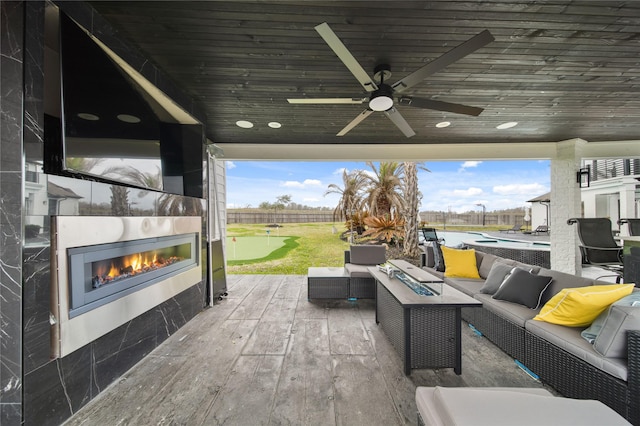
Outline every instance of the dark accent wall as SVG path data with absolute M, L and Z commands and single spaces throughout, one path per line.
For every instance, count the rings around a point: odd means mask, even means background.
M 46 1 L 1 1 L 0 6 L 1 57 L 0 136 L 0 321 L 3 335 L 0 341 L 0 425 L 57 425 L 62 423 L 203 309 L 206 303 L 205 272 L 200 283 L 64 358 L 52 360 L 50 356 L 50 289 L 51 275 L 49 226 L 51 215 L 201 215 L 203 219 L 203 259 L 206 259 L 206 204 L 204 198 L 179 196 L 43 173 L 42 164 L 46 138 L 44 119 L 44 22 Z M 113 29 L 87 4 L 76 2 L 55 2 L 58 6 L 79 23 L 92 32 L 182 107 L 204 123 L 204 118 L 194 103 L 145 58 L 119 38 Z M 121 200 L 123 195 L 128 198 L 127 209 L 113 209 L 110 204 L 117 194 Z M 45 201 L 36 197 L 45 193 Z
M 25 52 L 24 27 L 25 23 L 25 8 L 30 5 L 22 2 L 2 1 L 0 5 L 1 57 L 0 69 L 1 74 L 0 113 L 0 214 L 0 326 L 2 333 L 0 340 L 0 425 L 19 425 L 21 418 L 22 367 L 21 356 L 22 312 L 21 308 L 22 300 L 22 259 L 21 248 L 22 232 L 21 209 L 22 156 L 23 134 L 26 129 L 23 125 L 25 86 L 23 80 Z

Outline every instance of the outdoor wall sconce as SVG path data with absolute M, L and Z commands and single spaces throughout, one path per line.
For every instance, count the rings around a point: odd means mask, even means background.
M 583 167 L 585 168 L 580 168 L 578 172 L 577 173 L 577 183 L 579 183 L 579 187 L 581 188 L 585 188 L 590 186 L 590 172 L 589 167 Z

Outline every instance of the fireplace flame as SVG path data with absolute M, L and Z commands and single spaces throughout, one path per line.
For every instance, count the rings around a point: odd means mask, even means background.
M 154 251 L 149 251 L 130 255 L 112 259 L 106 262 L 97 262 L 93 268 L 93 287 L 97 288 L 114 281 L 126 278 L 161 268 L 185 259 L 174 255 L 165 257 Z

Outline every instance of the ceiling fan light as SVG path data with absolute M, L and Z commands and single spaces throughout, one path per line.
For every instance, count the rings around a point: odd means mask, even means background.
M 385 111 L 393 106 L 393 99 L 388 96 L 383 95 L 371 99 L 369 103 L 369 107 L 374 111 Z

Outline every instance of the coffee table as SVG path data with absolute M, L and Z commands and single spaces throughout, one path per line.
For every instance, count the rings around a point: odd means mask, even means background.
M 308 267 L 308 299 L 315 299 L 334 298 L 345 299 L 349 297 L 349 275 L 344 267 Z
M 431 368 L 453 368 L 457 375 L 461 375 L 461 329 L 462 325 L 461 312 L 462 307 L 480 307 L 482 303 L 443 283 L 441 279 L 403 260 L 393 260 L 389 262 L 399 270 L 418 281 L 428 281 L 436 291 L 434 295 L 429 296 L 418 294 L 396 277 L 391 278 L 376 267 L 369 267 L 370 274 L 376 279 L 376 321 L 381 327 L 400 356 L 403 362 L 405 375 L 409 375 L 412 369 Z

